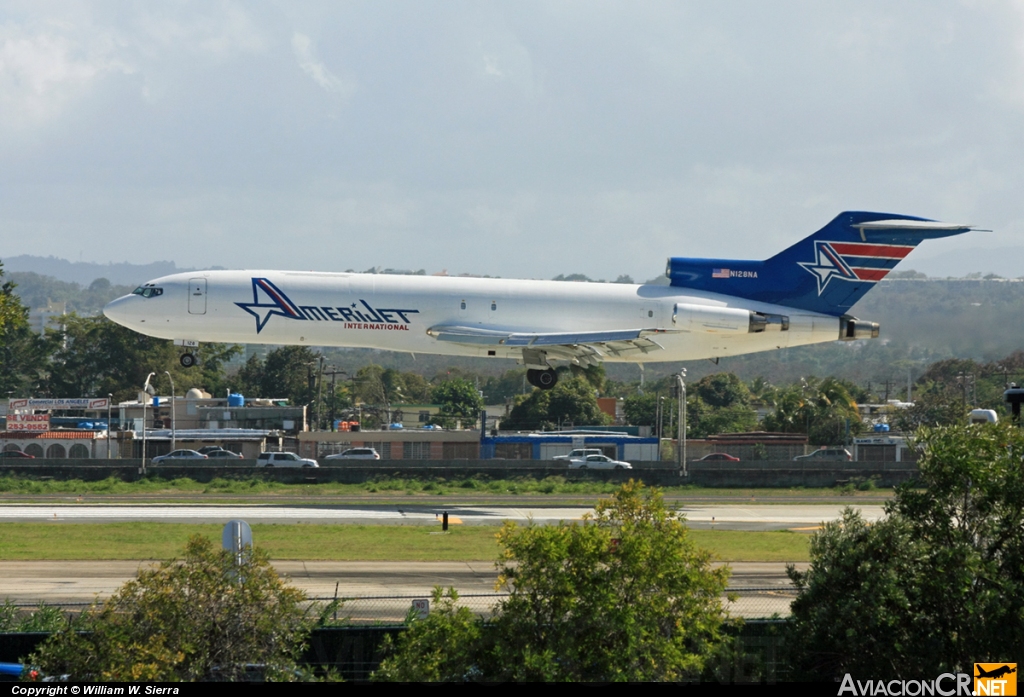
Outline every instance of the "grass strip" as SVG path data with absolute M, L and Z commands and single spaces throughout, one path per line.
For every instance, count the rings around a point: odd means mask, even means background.
M 358 561 L 485 561 L 496 559 L 499 551 L 493 526 L 452 526 L 448 535 L 432 534 L 440 528 L 418 525 L 341 525 L 257 524 L 252 526 L 255 544 L 267 550 L 272 559 Z M 180 555 L 189 536 L 197 533 L 209 537 L 219 544 L 222 528 L 219 524 L 141 523 L 0 523 L 0 560 L 164 560 Z M 693 540 L 724 561 L 807 561 L 809 536 L 790 532 L 755 532 L 708 530 L 690 530 Z
M 617 483 L 596 481 L 573 481 L 561 476 L 551 476 L 538 480 L 529 477 L 491 480 L 484 477 L 476 477 L 447 480 L 443 478 L 394 478 L 383 476 L 363 483 L 349 484 L 335 482 L 290 484 L 255 475 L 241 475 L 237 478 L 217 478 L 205 483 L 188 478 L 166 479 L 156 476 L 133 482 L 126 482 L 114 477 L 98 481 L 36 479 L 31 477 L 6 475 L 0 477 L 0 494 L 22 496 L 63 494 L 108 496 L 155 495 L 165 498 L 226 495 L 235 496 L 256 496 L 273 500 L 273 496 L 306 497 L 313 498 L 329 496 L 378 496 L 392 498 L 398 496 L 444 497 L 448 496 L 484 498 L 488 496 L 529 495 L 604 495 L 613 493 L 621 486 Z M 848 485 L 844 488 L 705 488 L 692 486 L 660 487 L 666 496 L 676 497 L 684 495 L 762 498 L 774 496 L 803 497 L 875 495 L 887 491 L 867 487 L 861 492 Z

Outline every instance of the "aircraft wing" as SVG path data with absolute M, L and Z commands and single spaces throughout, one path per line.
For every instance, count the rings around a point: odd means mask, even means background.
M 584 365 L 594 365 L 607 356 L 618 357 L 632 353 L 647 353 L 664 348 L 650 336 L 666 332 L 660 329 L 635 329 L 581 332 L 537 333 L 519 332 L 481 327 L 450 326 L 434 326 L 427 332 L 439 341 L 478 346 L 498 346 L 543 351 L 550 357 L 565 359 Z

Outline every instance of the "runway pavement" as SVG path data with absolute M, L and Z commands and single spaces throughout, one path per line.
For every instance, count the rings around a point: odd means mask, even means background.
M 362 524 L 402 524 L 437 525 L 437 515 L 446 512 L 463 524 L 474 525 L 500 524 L 507 520 L 548 524 L 564 520 L 577 520 L 594 509 L 586 507 L 541 507 L 411 505 L 406 507 L 386 506 L 366 506 L 362 507 L 317 505 L 272 506 L 264 505 L 99 505 L 73 504 L 9 504 L 0 506 L 0 521 L 74 523 L 136 521 L 190 523 L 222 523 L 232 519 L 243 519 L 250 523 Z M 691 527 L 743 530 L 813 529 L 823 521 L 838 518 L 844 506 L 829 504 L 752 504 L 748 505 L 706 505 L 684 506 L 682 511 Z M 878 520 L 883 514 L 882 506 L 859 506 L 864 517 L 870 521 Z

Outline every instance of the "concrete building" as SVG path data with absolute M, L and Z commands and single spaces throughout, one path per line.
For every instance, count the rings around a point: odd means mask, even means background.
M 23 452 L 37 458 L 57 458 L 88 459 L 118 457 L 119 445 L 116 439 L 107 439 L 105 431 L 62 430 L 61 431 L 27 432 L 0 432 L 0 449 L 6 452 Z
M 641 437 L 619 432 L 607 432 L 587 430 L 533 433 L 500 433 L 495 436 L 486 436 L 480 441 L 481 459 L 550 460 L 559 455 L 567 455 L 573 448 L 597 448 L 613 459 L 625 461 L 655 461 L 659 459 L 659 439 L 652 437 Z
M 174 398 L 172 419 L 172 401 L 170 396 L 156 396 L 146 401 L 145 416 L 148 428 L 169 429 L 174 425 L 177 430 L 222 429 L 253 429 L 265 431 L 280 431 L 293 435 L 308 429 L 306 406 L 289 406 L 285 399 L 264 399 L 234 400 L 199 396 L 198 390 L 191 390 L 185 395 Z M 120 417 L 120 422 L 125 428 L 142 432 L 143 405 L 140 400 L 119 403 L 116 408 Z
M 29 326 L 32 331 L 40 336 L 44 335 L 47 329 L 59 330 L 63 329 L 63 317 L 66 313 L 66 304 L 47 301 L 47 307 L 32 309 L 29 314 Z
M 312 431 L 297 434 L 298 452 L 301 457 L 318 458 L 343 451 L 353 447 L 374 447 L 384 460 L 435 460 L 480 459 L 480 432 L 475 430 L 407 429 L 372 431 Z

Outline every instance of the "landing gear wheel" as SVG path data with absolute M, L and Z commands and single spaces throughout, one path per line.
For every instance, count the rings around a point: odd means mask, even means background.
M 179 360 L 182 367 L 186 368 L 190 368 L 197 364 L 197 360 L 196 355 L 190 352 L 186 352 L 181 355 Z
M 530 384 L 543 390 L 548 390 L 554 387 L 558 381 L 558 377 L 556 372 L 552 367 L 545 370 L 528 369 L 527 374 L 527 380 Z

